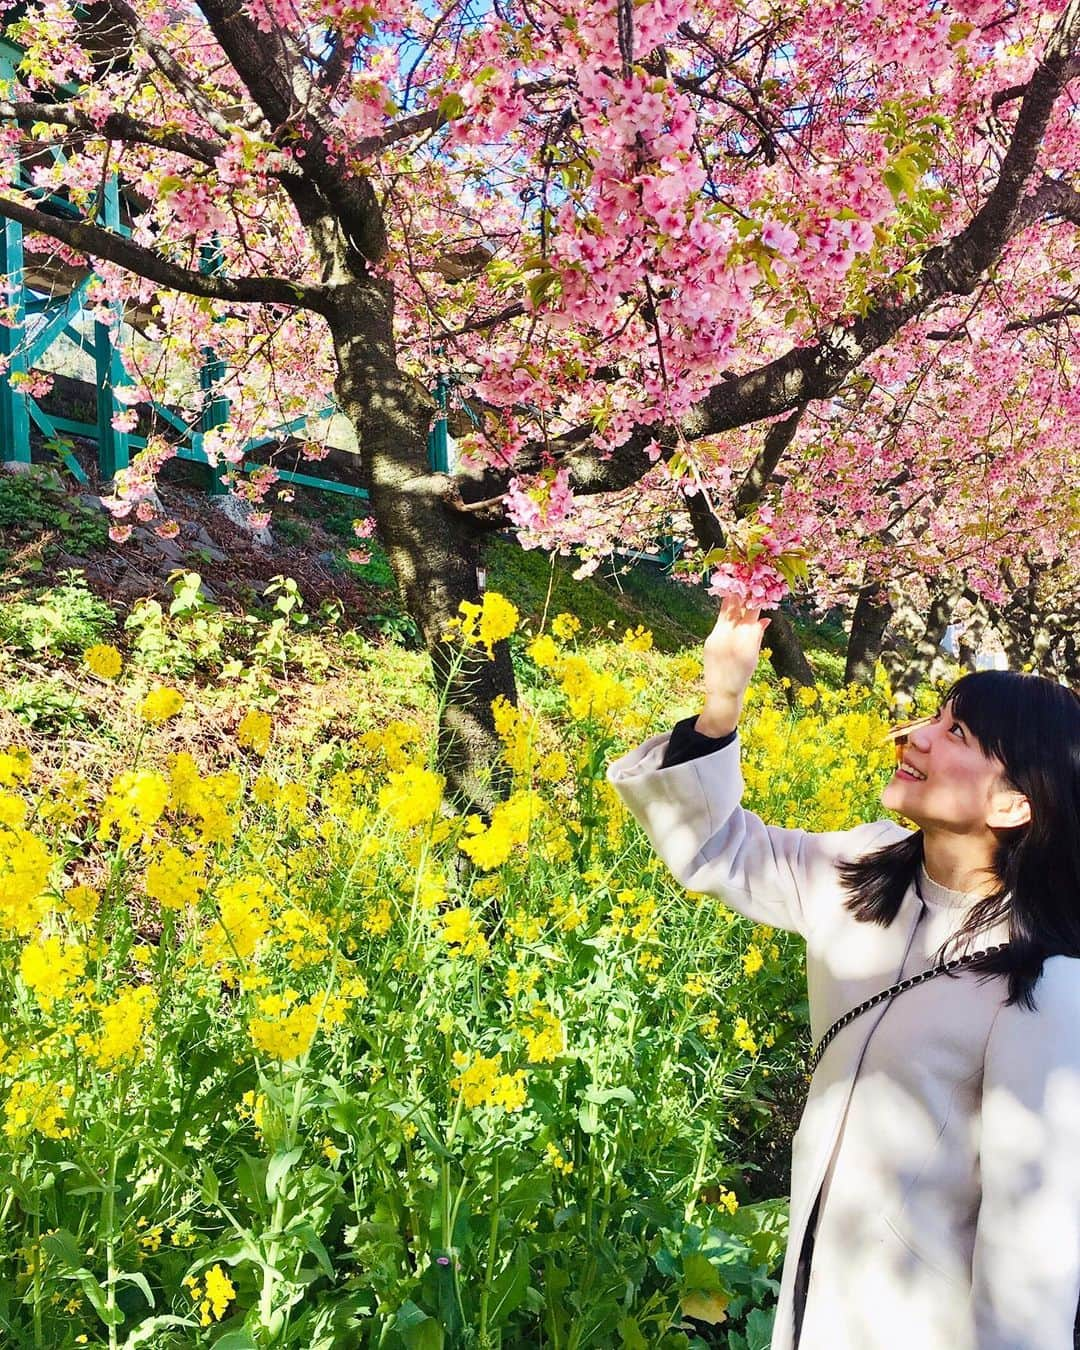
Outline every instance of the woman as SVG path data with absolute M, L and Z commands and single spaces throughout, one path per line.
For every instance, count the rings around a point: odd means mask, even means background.
M 773 828 L 743 810 L 736 725 L 768 620 L 727 600 L 706 645 L 704 711 L 611 763 L 608 776 L 680 884 L 717 895 L 755 921 L 798 932 L 806 939 L 810 1022 L 815 1045 L 838 1018 L 874 994 L 944 959 L 1008 942 L 1008 948 L 953 975 L 937 976 L 854 1018 L 828 1045 L 815 1072 L 793 1150 L 789 1239 L 772 1344 L 778 1350 L 1071 1350 L 1080 1283 L 1080 712 L 1078 695 L 1041 677 L 984 671 L 959 680 L 937 715 L 909 729 L 882 803 L 918 826 L 914 833 L 887 819 L 828 835 Z

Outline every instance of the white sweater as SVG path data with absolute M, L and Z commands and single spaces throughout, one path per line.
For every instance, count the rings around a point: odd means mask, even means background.
M 1036 987 L 1037 1012 L 1004 1006 L 1005 980 L 939 977 L 855 1019 L 830 1044 L 814 1076 L 793 1151 L 789 1239 L 772 1350 L 792 1350 L 794 1271 L 814 1206 L 823 1190 L 800 1350 L 1073 1350 L 1072 1330 L 1080 1289 L 1080 961 L 1054 956 Z M 755 921 L 800 932 L 806 940 L 810 1019 L 815 1042 L 840 1015 L 898 979 L 930 964 L 944 933 L 958 923 L 962 906 L 945 905 L 929 890 L 925 906 L 913 884 L 889 927 L 857 921 L 848 909 L 835 865 L 905 836 L 901 827 L 887 820 L 823 836 L 768 826 L 743 809 L 738 741 L 693 761 L 660 767 L 668 737 L 662 734 L 610 764 L 608 776 L 675 877 L 690 890 L 712 893 Z M 1001 930 L 980 934 L 979 947 L 1005 940 Z

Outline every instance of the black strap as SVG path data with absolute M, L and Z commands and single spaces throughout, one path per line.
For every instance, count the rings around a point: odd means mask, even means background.
M 880 992 L 850 1010 L 835 1022 L 824 1035 L 811 1056 L 808 1067 L 810 1075 L 814 1073 L 825 1050 L 838 1033 L 863 1013 L 891 998 L 941 975 L 951 973 L 974 962 L 980 958 L 1005 951 L 1009 944 L 1004 943 L 959 957 L 927 969 L 916 975 L 899 982 Z

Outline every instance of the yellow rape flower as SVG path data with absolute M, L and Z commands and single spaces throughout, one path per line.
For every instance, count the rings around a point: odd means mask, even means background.
M 165 909 L 180 910 L 198 903 L 205 888 L 205 880 L 201 874 L 202 857 L 189 858 L 180 849 L 168 845 L 147 867 L 145 879 L 146 893 L 149 898 L 157 901 Z
M 543 669 L 553 668 L 559 658 L 559 649 L 552 637 L 546 634 L 541 634 L 533 639 L 528 645 L 526 649 L 528 655 L 536 665 Z
M 22 935 L 32 932 L 49 908 L 49 901 L 44 891 L 54 859 L 44 844 L 32 833 L 18 826 L 0 827 L 0 931 Z
M 759 946 L 752 944 L 741 957 L 744 973 L 748 977 L 752 977 L 764 967 L 764 958 Z
M 567 641 L 577 634 L 581 627 L 581 621 L 574 615 L 563 611 L 553 619 L 550 626 L 552 634 L 561 641 Z
M 100 893 L 94 888 L 87 885 L 76 884 L 66 891 L 63 896 L 64 902 L 78 921 L 85 925 L 91 923 L 100 904 Z
M 80 943 L 66 943 L 58 936 L 48 936 L 26 945 L 20 955 L 19 972 L 24 984 L 33 994 L 44 1011 L 49 1012 L 56 1001 L 66 998 L 85 972 L 86 960 L 85 950 Z
M 519 1070 L 512 1074 L 500 1073 L 500 1057 L 475 1056 L 471 1059 L 460 1052 L 454 1056 L 454 1064 L 463 1071 L 450 1082 L 452 1090 L 459 1092 L 466 1107 L 492 1106 L 511 1112 L 521 1109 L 527 1103 L 526 1076 L 524 1071 Z
M 104 680 L 114 680 L 120 673 L 123 665 L 121 654 L 114 646 L 106 644 L 96 644 L 84 650 L 83 655 L 84 664 L 95 675 Z
M 115 828 L 123 847 L 129 847 L 147 835 L 160 819 L 169 801 L 169 785 L 161 774 L 146 770 L 129 770 L 117 775 L 104 802 L 99 819 L 98 834 L 100 838 L 108 838 Z
M 566 1049 L 564 1029 L 558 1017 L 542 1003 L 538 1002 L 533 1005 L 530 1015 L 530 1021 L 521 1027 L 521 1032 L 528 1045 L 530 1063 L 553 1063 Z
M 0 790 L 0 826 L 15 827 L 22 826 L 25 821 L 27 809 L 27 803 L 16 794 Z
M 439 809 L 444 785 L 442 776 L 416 765 L 407 765 L 400 770 L 391 774 L 387 783 L 378 793 L 379 807 L 388 813 L 395 825 L 402 830 L 408 830 L 429 822 Z
M 236 1292 L 233 1284 L 220 1265 L 215 1265 L 205 1272 L 202 1288 L 194 1277 L 188 1276 L 182 1281 L 199 1307 L 201 1325 L 205 1327 L 223 1318 L 230 1302 L 235 1298 Z
M 271 995 L 259 1001 L 259 1009 L 263 1016 L 252 1019 L 249 1029 L 252 1040 L 258 1049 L 273 1059 L 286 1062 L 297 1060 L 307 1052 L 313 1041 L 319 1022 L 318 1009 L 314 1002 L 301 1002 L 285 1010 L 280 996 Z
M 556 782 L 564 779 L 569 771 L 569 761 L 566 755 L 561 751 L 553 751 L 542 757 L 537 766 L 538 777 L 545 781 Z
M 548 1142 L 545 1146 L 545 1155 L 552 1168 L 564 1176 L 569 1176 L 574 1170 L 574 1165 L 560 1150 L 554 1143 Z
M 643 626 L 639 625 L 632 629 L 628 628 L 625 632 L 622 642 L 623 647 L 633 652 L 647 652 L 653 648 L 653 634 Z
M 243 748 L 249 749 L 264 757 L 269 747 L 272 729 L 272 720 L 269 714 L 264 711 L 251 709 L 243 717 L 236 728 L 236 739 Z
M 62 1083 L 38 1083 L 23 1079 L 13 1084 L 4 1107 L 3 1133 L 11 1140 L 18 1142 L 35 1132 L 47 1138 L 60 1139 L 69 1137 L 71 1132 L 63 1123 L 65 1114 L 72 1092 L 70 1085 Z
M 28 751 L 21 747 L 9 746 L 6 751 L 0 752 L 0 786 L 11 787 L 26 781 L 32 774 L 32 760 Z
M 471 956 L 481 959 L 487 956 L 489 951 L 488 940 L 469 909 L 465 905 L 440 915 L 443 936 L 452 956 Z
M 738 1047 L 750 1055 L 755 1055 L 758 1051 L 758 1045 L 752 1034 L 746 1017 L 739 1017 L 736 1021 L 733 1033 L 733 1039 Z
M 147 694 L 140 705 L 139 714 L 144 721 L 152 725 L 160 725 L 179 713 L 184 705 L 184 697 L 177 689 L 163 685 Z
M 136 1054 L 141 1049 L 146 1026 L 157 1005 L 157 996 L 153 989 L 146 985 L 122 990 L 114 1000 L 97 1008 L 101 1028 L 99 1034 L 83 1033 L 77 1037 L 77 1045 L 92 1056 L 99 1068 L 112 1069 Z
M 510 636 L 515 630 L 520 620 L 519 612 L 511 602 L 497 592 L 486 592 L 480 605 L 467 601 L 461 601 L 459 605 L 459 616 L 450 621 L 444 640 L 450 640 L 457 632 L 465 644 L 472 646 L 480 645 L 485 646 L 489 659 L 493 658 L 495 643 Z

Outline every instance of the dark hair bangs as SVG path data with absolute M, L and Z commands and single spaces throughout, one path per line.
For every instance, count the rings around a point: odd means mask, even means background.
M 1031 739 L 1034 728 L 1024 712 L 1032 713 L 1031 700 L 1026 695 L 1037 695 L 1040 691 L 1031 687 L 1029 681 L 1035 684 L 1048 683 L 1039 678 L 1006 671 L 980 671 L 960 677 L 943 697 L 942 705 L 951 704 L 954 714 L 974 735 L 985 753 L 999 760 L 1008 769 L 1016 767 L 1017 751 Z

